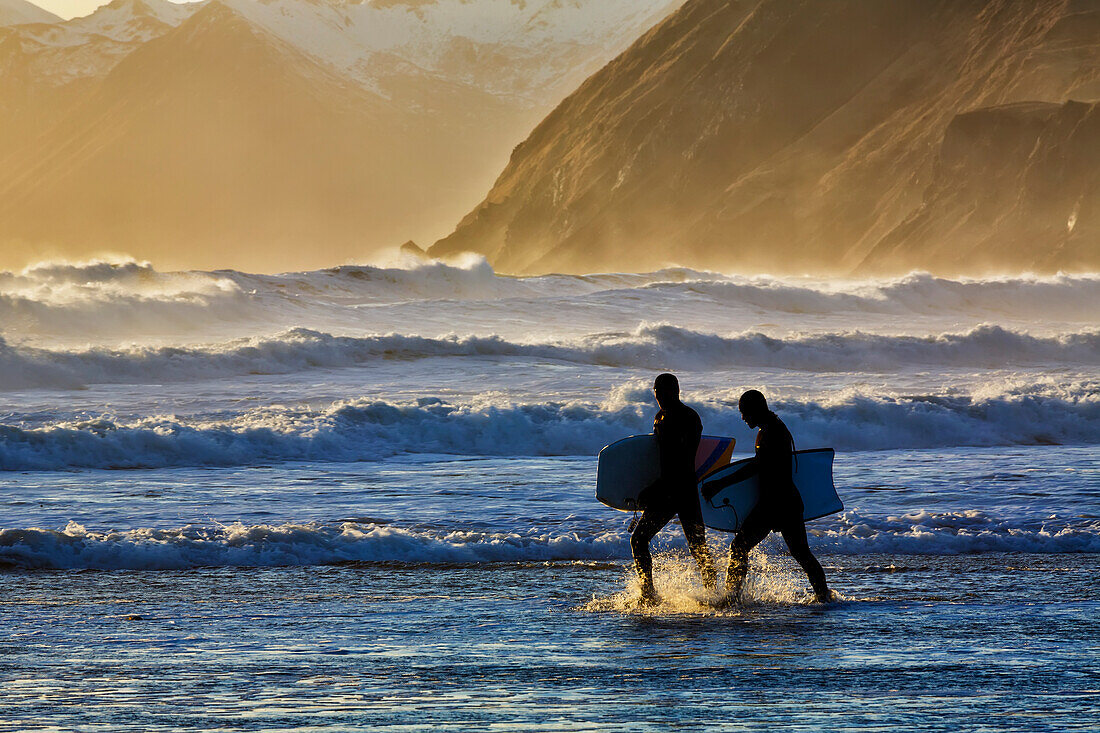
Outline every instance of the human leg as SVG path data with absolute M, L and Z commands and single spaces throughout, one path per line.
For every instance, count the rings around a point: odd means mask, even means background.
M 792 556 L 800 565 L 808 576 L 817 600 L 824 602 L 829 600 L 831 596 L 827 586 L 824 570 L 809 548 L 805 524 L 802 520 L 790 523 L 782 529 L 782 535 Z
M 657 506 L 646 509 L 631 534 L 630 544 L 635 568 L 638 574 L 641 587 L 641 593 L 643 600 L 651 601 L 657 599 L 652 577 L 652 560 L 649 548 L 649 543 L 676 513 L 672 507 Z
M 730 548 L 729 566 L 727 570 L 725 587 L 726 597 L 729 602 L 737 602 L 740 598 L 744 581 L 748 571 L 748 555 L 752 548 L 761 542 L 771 531 L 770 525 L 759 515 L 753 512 L 746 519 L 741 529 L 735 536 Z
M 712 558 L 706 543 L 705 528 L 697 501 L 693 498 L 680 509 L 678 514 L 687 542 L 689 550 L 699 566 L 704 583 L 708 590 L 715 590 L 717 582 L 717 576 Z

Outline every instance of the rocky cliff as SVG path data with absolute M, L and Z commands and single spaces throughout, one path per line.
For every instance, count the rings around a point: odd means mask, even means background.
M 1064 104 L 1024 103 L 977 110 L 957 116 L 947 128 L 931 181 L 921 206 L 872 250 L 863 264 L 862 270 L 889 270 L 901 266 L 956 270 L 980 269 L 987 271 L 1018 269 L 1045 271 L 1095 269 L 1100 263 L 1100 105 L 1071 102 Z
M 1096 0 L 986 0 L 962 3 L 949 0 L 744 0 L 692 0 L 581 85 L 520 144 L 484 201 L 429 250 L 436 257 L 467 250 L 483 253 L 502 271 L 645 269 L 675 263 L 745 270 L 839 273 L 861 268 L 963 270 L 995 265 L 1008 268 L 1100 267 L 1085 172 L 1068 184 L 1056 161 L 1089 142 L 1086 128 L 1073 132 L 1071 119 L 1089 120 L 1092 108 L 1062 104 L 1100 99 L 1100 3 Z M 1044 209 L 1043 232 L 1057 214 L 1064 234 L 1077 198 L 1081 199 L 1067 244 L 1016 245 L 997 251 L 1011 201 L 1014 221 Z M 1032 133 L 1045 152 L 1029 163 L 1024 150 Z M 1011 183 L 989 168 L 1003 154 L 1001 165 L 1016 171 Z M 957 225 L 943 222 L 969 207 L 982 210 Z M 966 153 L 974 144 L 989 154 Z M 941 238 L 958 231 L 959 241 Z

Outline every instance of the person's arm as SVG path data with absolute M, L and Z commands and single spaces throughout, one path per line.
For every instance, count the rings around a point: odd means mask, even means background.
M 660 472 L 659 477 L 639 493 L 638 498 L 639 505 L 644 509 L 647 505 L 657 503 L 668 494 L 669 478 L 672 474 L 670 469 L 674 463 L 672 439 L 674 435 L 669 422 L 669 416 L 662 410 L 654 420 L 654 434 L 657 440 Z
M 667 492 L 667 484 L 661 477 L 653 482 L 639 492 L 637 500 L 638 508 L 645 510 L 649 505 L 659 503 L 661 499 Z
M 702 437 L 702 424 L 697 412 L 688 408 L 691 419 L 691 425 L 689 437 L 685 447 L 686 461 L 690 467 L 691 471 L 694 473 L 696 469 L 696 457 Z
M 720 479 L 707 482 L 703 484 L 702 495 L 705 500 L 709 501 L 718 493 L 729 486 L 751 477 L 759 472 L 761 465 L 759 460 L 755 458 L 747 460 L 746 464 L 728 476 L 724 476 Z
M 662 481 L 668 481 L 674 479 L 676 472 L 677 460 L 679 452 L 675 436 L 667 435 L 667 430 L 662 434 L 658 434 L 658 442 L 660 461 L 660 476 Z
M 659 448 L 661 475 L 663 480 L 675 483 L 683 480 L 684 475 L 694 475 L 695 458 L 701 434 L 701 424 L 693 411 L 688 414 L 684 412 L 667 414 L 655 427 Z
M 769 429 L 762 430 L 758 441 L 757 456 L 761 488 L 762 492 L 771 490 L 775 487 L 780 487 L 791 482 L 792 478 L 792 453 L 789 435 L 777 426 Z

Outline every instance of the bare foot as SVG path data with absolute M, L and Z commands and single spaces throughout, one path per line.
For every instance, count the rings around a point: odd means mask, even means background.
M 725 594 L 714 604 L 716 608 L 721 610 L 740 607 L 742 604 L 740 597 L 733 594 Z

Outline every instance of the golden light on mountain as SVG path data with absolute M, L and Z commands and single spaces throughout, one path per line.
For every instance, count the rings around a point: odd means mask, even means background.
M 515 272 L 653 269 L 672 263 L 755 272 L 938 271 L 1095 269 L 1100 263 L 1100 133 L 1094 101 L 1100 96 L 1100 3 L 1091 0 L 1022 2 L 837 1 L 831 2 L 691 0 L 569 96 L 522 144 L 486 198 L 430 253 L 481 252 L 498 268 Z
M 569 6 L 491 0 L 502 16 L 496 24 L 484 22 L 475 7 L 463 2 L 310 3 L 305 0 L 214 0 L 181 6 L 161 0 L 116 0 L 93 15 L 64 23 L 15 25 L 0 30 L 0 266 L 16 266 L 49 256 L 86 257 L 102 251 L 123 252 L 169 267 L 236 267 L 259 270 L 317 267 L 364 257 L 411 238 L 429 242 L 450 230 L 461 214 L 481 198 L 514 146 L 555 102 L 676 4 L 667 0 Z M 588 28 L 578 25 L 591 8 L 602 8 Z

